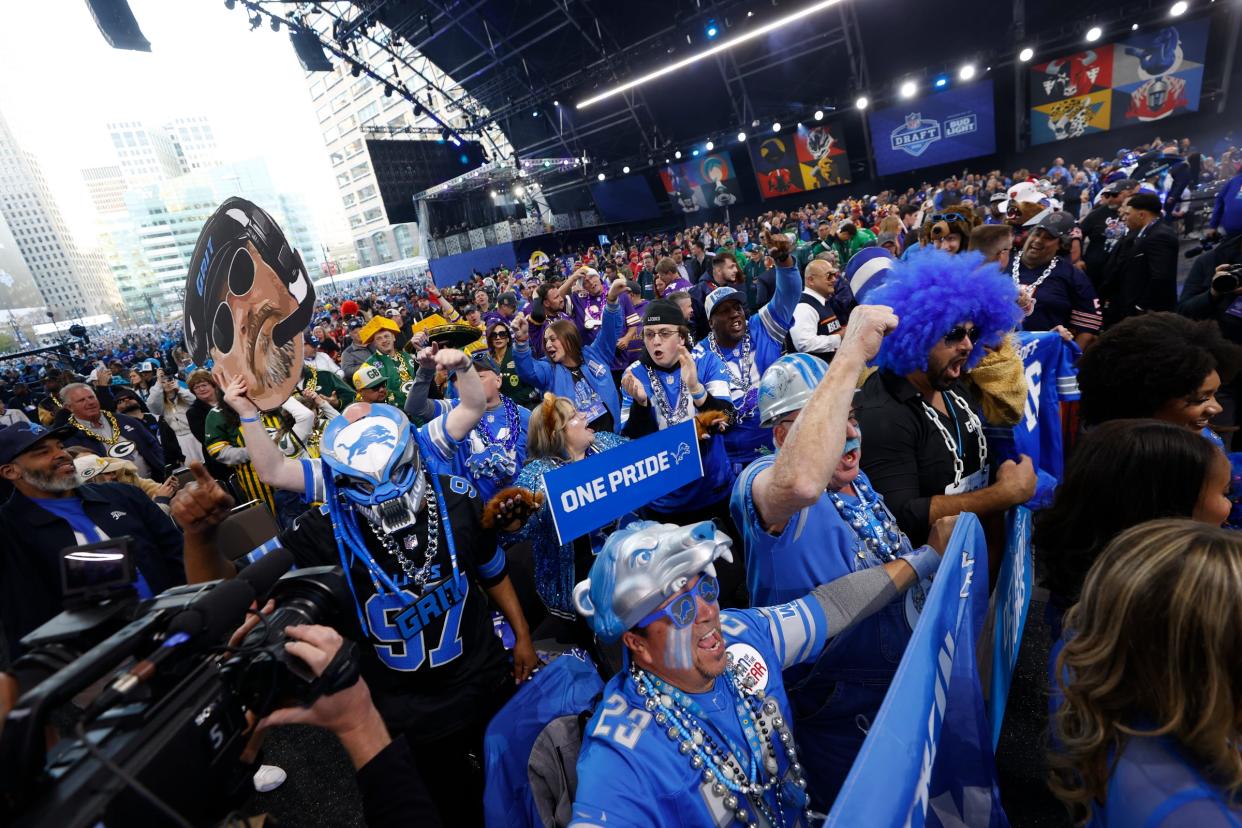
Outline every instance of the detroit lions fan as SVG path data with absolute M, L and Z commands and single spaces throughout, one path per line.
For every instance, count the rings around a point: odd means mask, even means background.
M 784 356 L 765 372 L 760 386 L 760 411 L 764 427 L 773 429 L 778 452 L 751 463 L 734 486 L 731 509 L 746 543 L 747 585 L 755 605 L 774 605 L 797 599 L 821 583 L 896 560 L 906 560 L 923 579 L 930 575 L 944 549 L 956 519 L 946 518 L 931 531 L 931 547 L 914 550 L 879 494 L 873 490 L 859 466 L 862 454 L 861 432 L 852 416 L 853 388 L 865 361 L 860 358 L 857 339 L 848 333 L 830 369 L 818 358 L 802 353 Z M 784 674 L 791 703 L 797 715 L 798 743 L 813 805 L 819 811 L 830 807 L 854 760 L 879 709 L 915 625 L 930 584 L 926 581 L 842 634 L 812 667 L 793 667 Z M 854 311 L 851 332 L 871 323 L 877 308 L 862 305 Z
M 758 413 L 758 385 L 763 372 L 780 357 L 799 297 L 801 283 L 792 253 L 793 243 L 784 235 L 765 234 L 764 241 L 777 264 L 775 296 L 747 320 L 745 293 L 731 286 L 718 287 L 705 297 L 704 306 L 710 329 L 707 338 L 696 344 L 693 353 L 696 361 L 710 351 L 724 364 L 733 408 L 723 442 L 735 476 L 765 448 L 771 450 L 772 444 L 770 432 L 760 427 Z
M 472 483 L 451 473 L 460 441 L 476 426 L 484 410 L 484 391 L 469 358 L 459 350 L 440 350 L 435 356 L 438 368 L 457 372 L 458 406 L 419 429 L 412 428 L 403 411 L 384 404 L 355 403 L 327 425 L 320 444 L 321 459 L 288 460 L 270 440 L 242 386 L 230 403 L 238 409 L 251 459 L 261 479 L 276 488 L 303 493 L 307 500 L 325 504 L 306 513 L 280 538 L 300 566 L 342 565 L 346 570 L 360 632 L 353 635 L 372 644 L 363 650 L 363 672 L 388 727 L 407 735 L 446 824 L 477 824 L 484 782 L 474 758 L 481 755 L 483 732 L 489 719 L 537 663 L 529 633 L 494 533 L 482 527 L 482 504 Z M 187 571 L 193 581 L 230 576 L 233 570 L 210 543 L 187 529 Z M 494 627 L 483 592 L 504 614 L 516 637 L 512 670 Z
M 487 351 L 474 353 L 472 363 L 482 383 L 486 397 L 486 409 L 479 422 L 461 442 L 455 456 L 455 472 L 471 480 L 485 505 L 500 489 L 511 484 L 523 467 L 527 451 L 527 431 L 531 412 L 501 393 L 502 379 L 499 367 Z M 432 346 L 421 350 L 416 357 L 420 367 L 403 408 L 412 422 L 430 422 L 459 403 L 456 399 L 436 400 L 428 398 L 436 364 L 436 347 Z

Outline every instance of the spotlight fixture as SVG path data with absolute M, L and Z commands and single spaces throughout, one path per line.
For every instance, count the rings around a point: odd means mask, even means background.
M 665 159 L 665 164 L 669 164 L 670 162 L 670 160 L 667 156 Z
M 958 74 L 959 80 L 968 81 L 974 78 L 976 74 L 976 68 L 974 64 L 964 64 L 959 70 Z
M 861 96 L 856 99 L 855 103 L 855 107 L 860 110 L 865 110 L 869 104 L 869 99 L 865 96 Z
M 1086 40 L 1089 42 L 1094 42 L 1099 40 L 1102 35 L 1102 28 L 1098 26 L 1092 26 L 1086 33 Z
M 705 149 L 709 152 L 713 151 L 715 146 L 713 141 L 708 140 L 705 144 Z
M 899 86 L 899 96 L 904 99 L 912 98 L 917 92 L 917 84 L 912 80 L 906 80 Z
M 536 119 L 539 115 L 539 114 L 538 110 L 536 110 L 532 112 L 532 117 L 536 117 Z
M 1018 57 L 1020 62 L 1028 62 L 1034 58 L 1034 52 L 1033 48 L 1028 46 L 1023 48 L 1019 53 Z
M 360 76 L 361 72 L 361 68 L 357 63 L 351 65 L 351 76 L 356 78 Z
M 824 116 L 823 110 L 816 110 L 813 116 L 815 121 L 821 121 Z
M 779 121 L 773 123 L 772 128 L 772 133 L 780 133 L 781 125 Z
M 697 157 L 700 153 L 700 152 L 697 148 L 692 150 L 692 155 L 693 157 Z
M 386 85 L 383 94 L 385 98 L 390 98 L 394 92 L 394 88 L 390 85 Z
M 498 197 L 498 195 L 496 191 L 495 190 L 491 190 L 489 194 L 494 199 Z
M 934 88 L 939 89 L 943 89 L 948 86 L 949 80 L 947 76 L 940 76 L 935 79 L 933 84 Z
M 560 107 L 560 105 L 559 100 L 554 100 L 553 102 L 553 106 L 556 107 Z
M 513 190 L 514 196 L 521 197 L 525 195 L 525 189 L 521 184 L 514 186 Z
M 1178 17 L 1184 14 L 1188 8 L 1188 3 L 1184 0 L 1177 0 L 1172 6 L 1169 13 L 1171 17 Z
M 1131 27 L 1131 31 L 1136 31 L 1139 29 L 1139 25 L 1137 23 L 1133 23 Z
M 623 174 L 628 174 L 631 172 L 631 168 L 627 165 L 623 166 L 622 170 Z
M 744 142 L 747 136 L 744 131 L 738 131 L 737 138 L 738 142 Z
M 598 181 L 600 181 L 600 182 L 604 181 L 606 177 L 604 173 L 600 172 L 597 176 Z
M 281 23 L 280 19 L 276 17 L 272 17 L 270 20 L 270 27 L 271 31 L 275 32 L 279 32 L 281 27 Z
M 236 4 L 236 0 L 225 0 L 224 4 L 226 9 L 233 10 Z
M 679 150 L 678 150 L 674 152 L 674 158 L 679 159 L 681 159 L 682 155 L 681 151 Z
M 261 26 L 262 22 L 262 17 L 256 12 L 253 17 L 250 18 L 250 30 L 253 31 L 257 29 Z
M 709 19 L 705 26 L 705 34 L 708 40 L 714 39 L 719 35 L 720 31 L 719 27 L 715 19 Z

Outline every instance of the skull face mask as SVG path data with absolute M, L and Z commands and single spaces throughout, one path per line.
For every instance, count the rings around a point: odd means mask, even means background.
M 385 404 L 355 403 L 345 409 L 342 415 L 330 421 L 320 440 L 321 459 L 334 475 L 337 490 L 353 509 L 368 520 L 376 531 L 388 534 L 413 525 L 424 500 L 426 483 L 417 446 L 408 420 L 401 410 Z

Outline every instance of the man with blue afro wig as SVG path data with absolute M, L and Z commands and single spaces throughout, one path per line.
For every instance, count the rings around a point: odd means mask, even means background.
M 1036 477 L 1030 458 L 1001 462 L 991 483 L 987 443 L 980 421 L 960 380 L 1023 319 L 1015 284 L 976 253 L 954 255 L 932 250 L 910 261 L 896 263 L 868 293 L 867 302 L 890 306 L 901 323 L 885 340 L 874 362 L 879 369 L 864 382 L 855 412 L 870 447 L 862 465 L 874 488 L 882 494 L 905 532 L 916 546 L 925 543 L 930 528 L 939 518 L 969 511 L 985 519 L 1032 498 Z

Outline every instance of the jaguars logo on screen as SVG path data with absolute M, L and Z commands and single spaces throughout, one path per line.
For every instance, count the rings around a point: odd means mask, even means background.
M 891 148 L 896 151 L 902 151 L 912 156 L 917 157 L 922 155 L 928 147 L 942 138 L 940 123 L 933 119 L 922 118 L 921 113 L 913 112 L 907 115 L 903 124 L 890 132 L 890 138 Z

